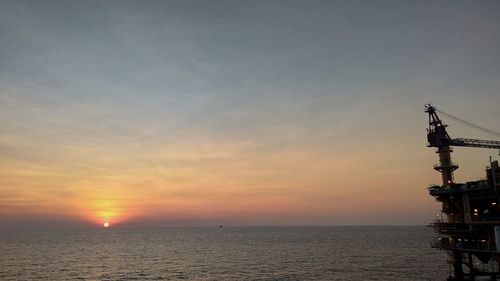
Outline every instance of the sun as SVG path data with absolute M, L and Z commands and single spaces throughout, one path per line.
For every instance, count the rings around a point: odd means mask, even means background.
M 106 222 L 102 225 L 106 228 L 107 228 L 111 225 L 107 222 Z

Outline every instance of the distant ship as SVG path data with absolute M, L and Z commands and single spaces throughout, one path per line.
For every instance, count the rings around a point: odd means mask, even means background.
M 432 240 L 431 247 L 448 251 L 449 257 L 450 272 L 449 281 L 473 280 L 500 280 L 500 170 L 498 161 L 492 161 L 490 156 L 490 164 L 486 169 L 486 178 L 480 180 L 458 183 L 454 181 L 453 173 L 459 166 L 451 161 L 452 146 L 461 146 L 496 149 L 500 149 L 500 141 L 483 140 L 464 138 L 450 138 L 446 130 L 447 125 L 443 124 L 438 116 L 437 112 L 480 129 L 499 134 L 438 110 L 428 103 L 425 110 L 429 117 L 429 125 L 427 133 L 428 147 L 436 147 L 439 158 L 439 164 L 434 165 L 434 169 L 442 174 L 442 184 L 429 186 L 429 192 L 438 202 L 442 202 L 442 212 L 431 225 L 439 236 Z

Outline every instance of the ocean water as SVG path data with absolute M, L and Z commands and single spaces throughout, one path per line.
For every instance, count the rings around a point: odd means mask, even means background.
M 336 226 L 332 227 L 277 227 L 171 228 L 134 230 L 104 229 L 97 231 L 22 232 L 0 232 L 0 280 L 291 280 L 445 280 L 448 275 L 447 253 L 430 248 L 429 243 L 433 234 L 432 229 L 422 226 Z

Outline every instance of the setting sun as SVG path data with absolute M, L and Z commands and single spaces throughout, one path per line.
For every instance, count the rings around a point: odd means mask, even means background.
M 111 225 L 107 222 L 106 222 L 102 225 L 106 228 L 107 228 Z

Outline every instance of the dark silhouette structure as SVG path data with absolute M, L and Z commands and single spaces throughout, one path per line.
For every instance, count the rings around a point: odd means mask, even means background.
M 439 158 L 439 164 L 434 165 L 434 169 L 442 174 L 442 184 L 429 186 L 429 193 L 438 201 L 442 203 L 442 212 L 431 225 L 439 235 L 431 243 L 432 247 L 448 251 L 449 255 L 450 273 L 449 281 L 489 279 L 494 280 L 500 280 L 500 203 L 499 196 L 500 170 L 498 161 L 490 161 L 490 165 L 486 169 L 486 178 L 461 184 L 454 181 L 453 173 L 459 166 L 451 161 L 452 146 L 500 149 L 500 141 L 485 140 L 462 138 L 451 138 L 446 130 L 447 125 L 443 124 L 436 112 L 438 112 L 477 128 L 496 133 L 438 110 L 428 103 L 425 110 L 429 117 L 429 126 L 427 131 L 428 147 L 436 147 Z

